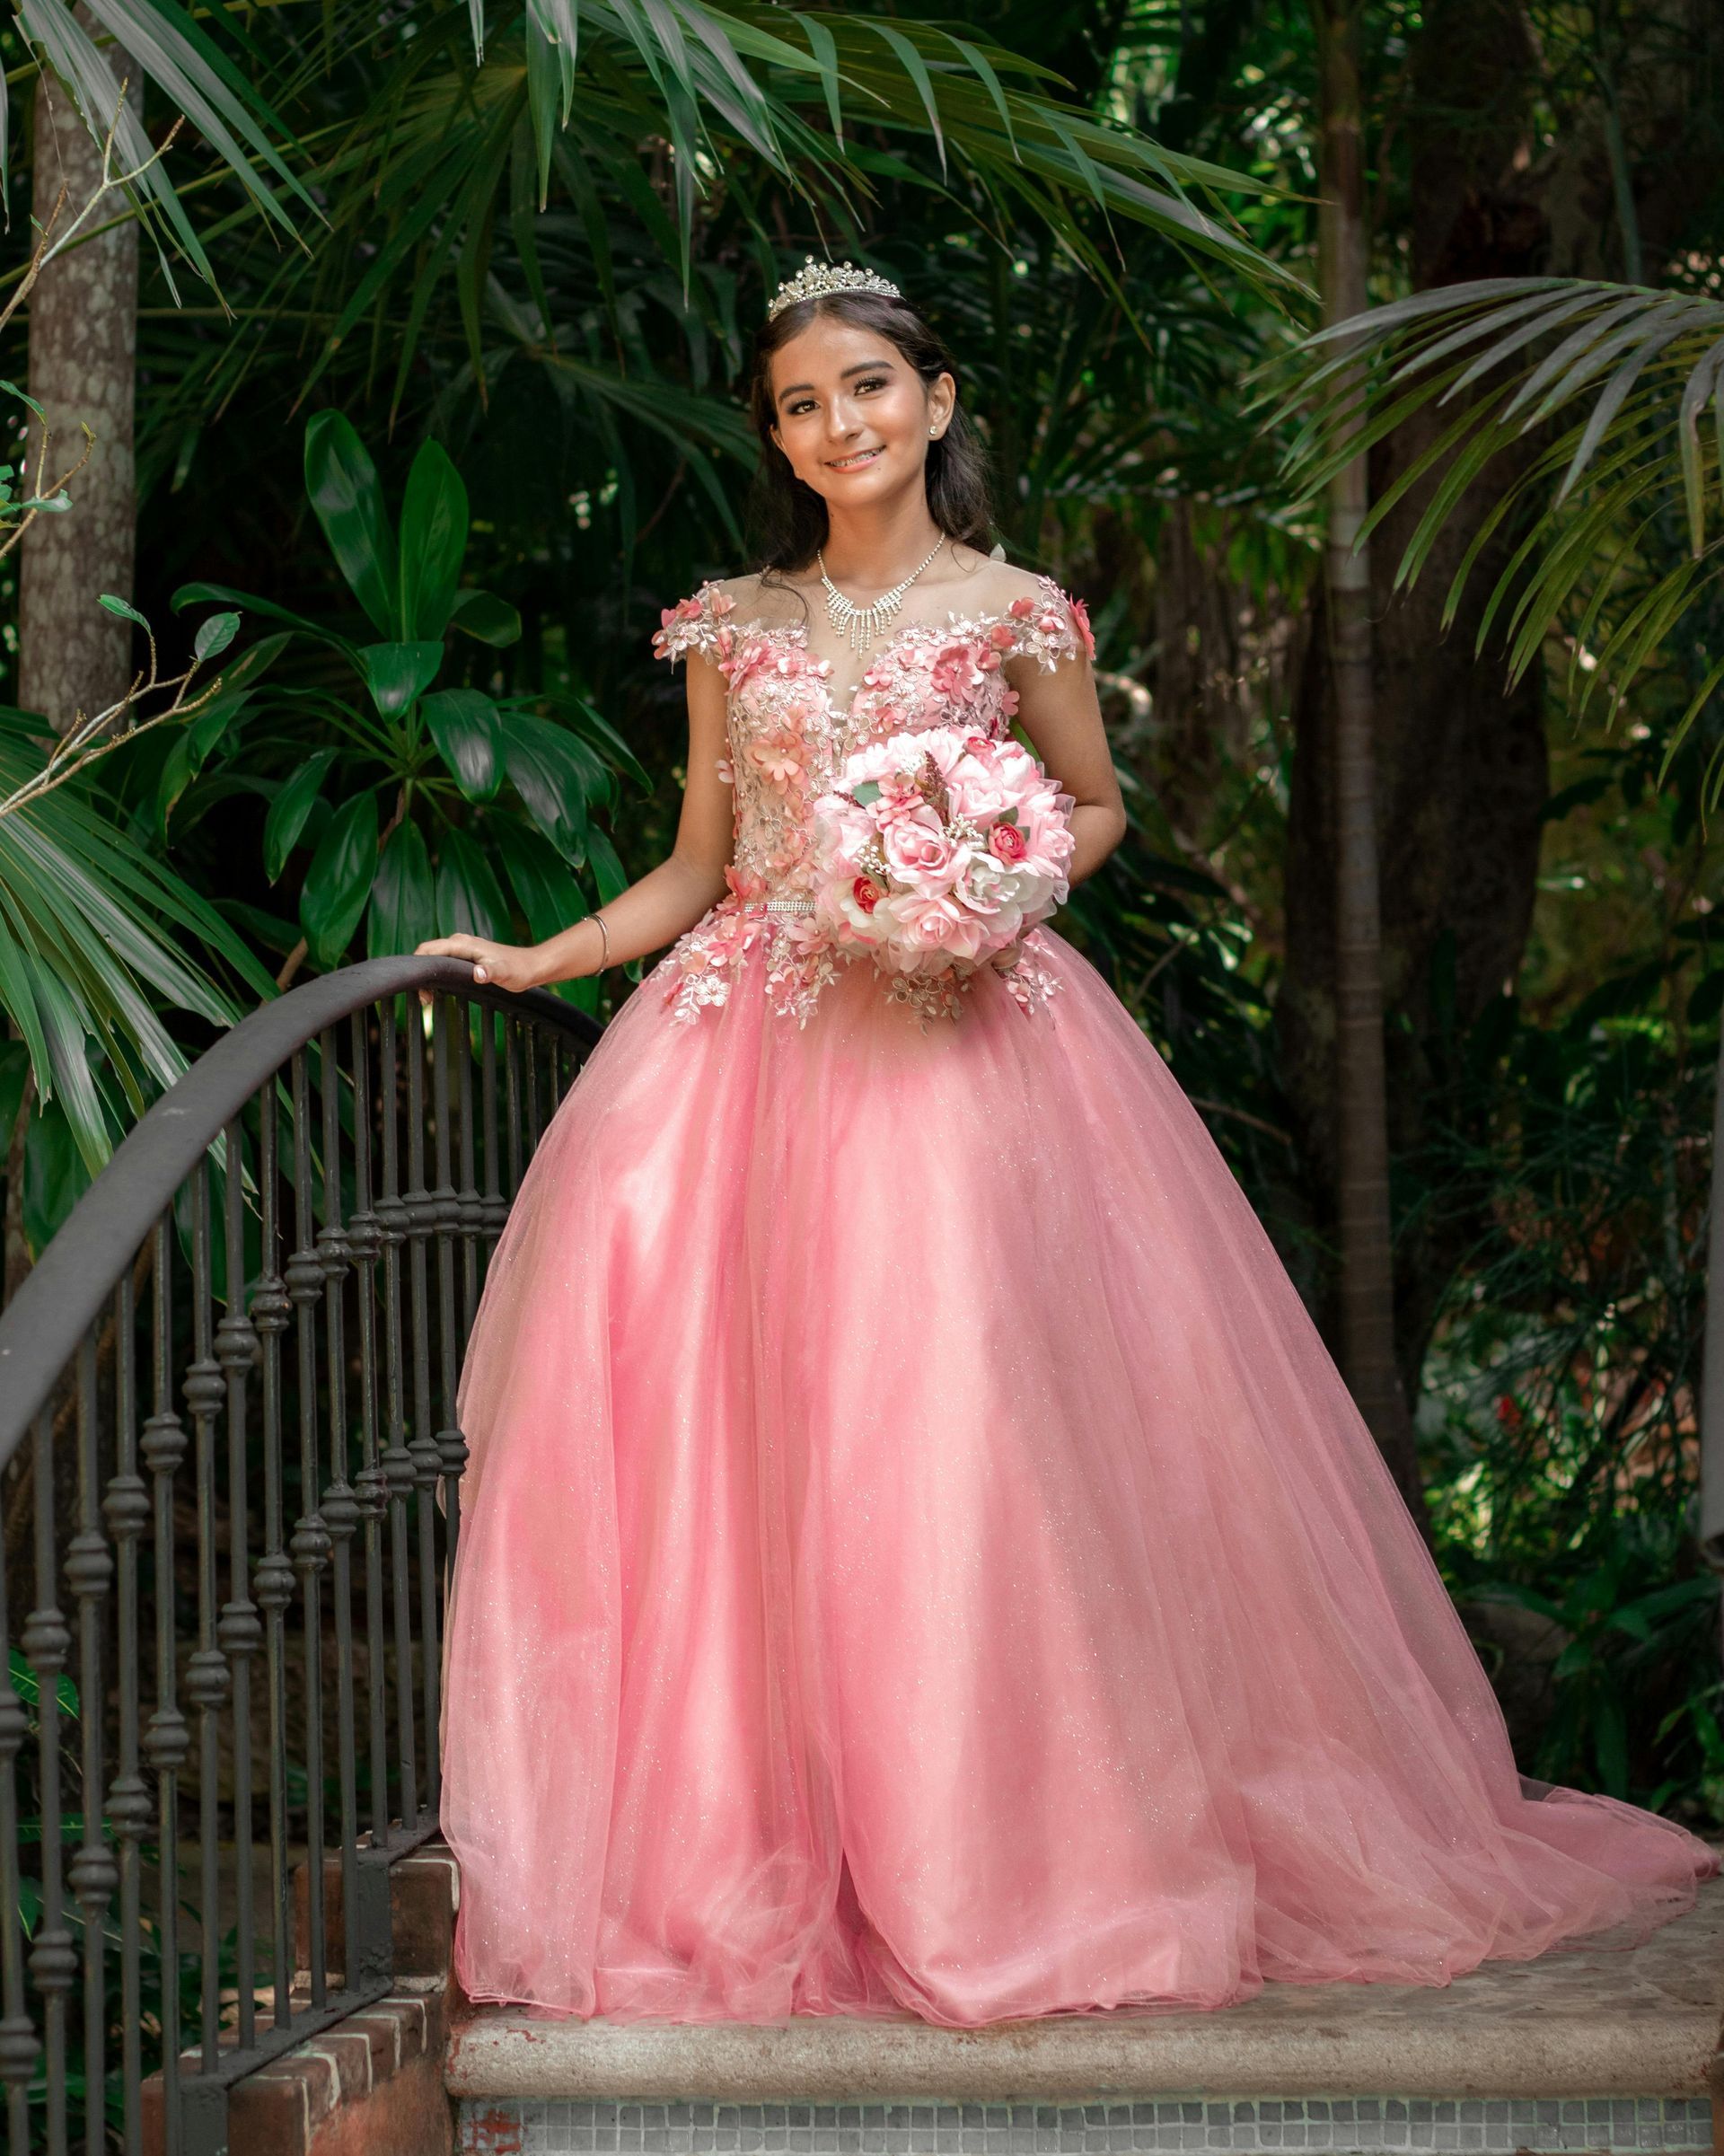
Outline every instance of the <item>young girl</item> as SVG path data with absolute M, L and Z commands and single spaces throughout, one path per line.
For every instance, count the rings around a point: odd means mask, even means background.
M 766 465 L 765 564 L 667 611 L 656 648 L 688 660 L 688 781 L 672 855 L 596 914 L 531 950 L 457 936 L 425 945 L 514 990 L 671 947 L 608 1027 L 544 1137 L 493 1261 L 462 1383 L 469 1463 L 446 1643 L 442 1824 L 462 1869 L 456 1967 L 469 1995 L 571 2014 L 694 2020 L 905 2012 L 954 2027 L 1060 2011 L 1242 2002 L 1269 1980 L 1444 1983 L 1485 1958 L 1633 1940 L 1688 1907 L 1718 1859 L 1687 1830 L 1613 1799 L 1521 1782 L 1495 1698 L 1415 1525 L 1256 1219 L 1162 1060 L 1090 964 L 1046 927 L 938 993 L 835 951 L 814 923 L 813 805 L 859 743 L 954 724 L 998 742 L 1016 726 L 1072 800 L 1070 882 L 1094 872 L 1124 829 L 1080 608 L 1049 582 L 990 559 L 981 462 L 948 360 L 913 309 L 872 272 L 810 267 L 779 293 L 760 339 L 752 400 Z

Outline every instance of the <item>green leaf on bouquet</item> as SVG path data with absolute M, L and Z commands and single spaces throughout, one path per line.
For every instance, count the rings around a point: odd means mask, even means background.
M 862 782 L 853 789 L 852 798 L 860 805 L 868 807 L 879 797 L 881 788 L 878 781 L 867 780 Z

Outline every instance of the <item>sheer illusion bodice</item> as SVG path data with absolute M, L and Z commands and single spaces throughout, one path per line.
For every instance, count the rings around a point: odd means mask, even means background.
M 654 649 L 669 659 L 696 649 L 711 658 L 726 678 L 728 751 L 720 773 L 734 788 L 734 848 L 726 897 L 677 942 L 664 963 L 673 1009 L 686 1020 L 726 998 L 741 955 L 763 937 L 770 956 L 764 981 L 776 1008 L 805 1024 L 838 971 L 833 955 L 809 926 L 813 804 L 833 784 L 848 754 L 866 742 L 955 724 L 995 740 L 1006 735 L 1019 701 L 1006 668 L 1019 658 L 1048 670 L 1093 647 L 1085 610 L 1048 577 L 994 606 L 902 620 L 875 648 L 849 694 L 833 693 L 834 662 L 816 648 L 806 620 L 743 611 L 722 586 L 710 583 L 663 614 Z M 1033 937 L 1004 972 L 1025 1008 L 1039 1008 L 1049 989 Z

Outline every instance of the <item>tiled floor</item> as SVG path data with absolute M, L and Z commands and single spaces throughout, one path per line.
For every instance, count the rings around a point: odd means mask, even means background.
M 1710 2104 L 1704 2099 L 1642 2098 L 1610 2099 L 1206 2099 L 1086 2105 L 870 2104 L 851 2106 L 624 2103 L 551 2099 L 471 2099 L 460 2106 L 461 2156 L 691 2156 L 695 2152 L 778 2152 L 787 2156 L 901 2156 L 928 2151 L 946 2156 L 1012 2156 L 1018 2152 L 1074 2152 L 1301 2150 L 1360 2156 L 1392 2151 L 1561 2152 L 1583 2150 L 1706 2152 L 1712 2148 Z

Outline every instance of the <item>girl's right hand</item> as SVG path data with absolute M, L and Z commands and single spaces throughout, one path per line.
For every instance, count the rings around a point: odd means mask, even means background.
M 488 983 L 515 992 L 538 985 L 532 948 L 509 946 L 471 936 L 460 934 L 420 943 L 414 955 L 454 957 L 472 964 L 475 984 Z

